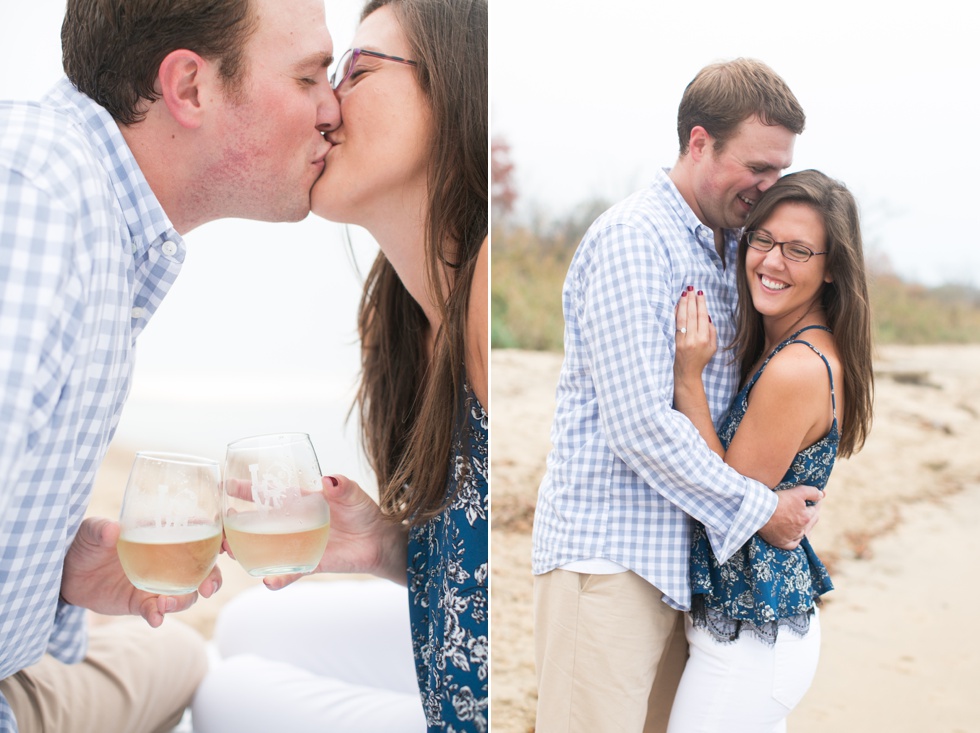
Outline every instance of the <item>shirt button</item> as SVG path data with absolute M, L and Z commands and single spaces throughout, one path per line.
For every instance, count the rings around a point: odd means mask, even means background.
M 141 307 L 133 307 L 131 311 L 131 315 L 133 319 L 137 320 L 142 318 L 144 314 L 144 309 Z
M 165 241 L 162 246 L 162 250 L 165 256 L 172 257 L 177 251 L 177 245 L 173 242 L 169 241 Z

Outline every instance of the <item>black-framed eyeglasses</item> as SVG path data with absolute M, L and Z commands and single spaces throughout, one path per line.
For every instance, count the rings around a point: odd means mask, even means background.
M 748 231 L 746 235 L 746 242 L 749 247 L 762 252 L 770 252 L 776 245 L 780 247 L 783 257 L 794 262 L 806 262 L 813 256 L 824 255 L 829 252 L 815 252 L 807 245 L 798 241 L 778 242 L 766 233 L 757 231 Z
M 330 79 L 331 87 L 336 91 L 346 83 L 356 66 L 361 56 L 367 56 L 413 66 L 419 65 L 416 61 L 359 48 L 353 48 L 346 51 L 339 61 Z

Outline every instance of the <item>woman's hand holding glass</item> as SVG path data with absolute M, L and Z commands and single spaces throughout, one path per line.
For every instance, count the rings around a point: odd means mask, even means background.
M 322 559 L 330 531 L 330 508 L 322 490 L 320 469 L 310 438 L 307 434 L 291 433 L 252 437 L 227 445 L 223 486 L 223 511 L 225 535 L 229 552 L 250 575 L 259 577 L 310 573 L 317 567 Z
M 390 580 L 401 585 L 406 585 L 407 549 L 408 536 L 406 526 L 386 517 L 372 497 L 355 482 L 341 475 L 322 478 L 322 494 L 331 506 L 331 534 L 329 544 L 314 572 L 340 573 L 366 573 Z M 290 574 L 266 578 L 264 582 L 271 590 L 278 590 L 298 579 L 302 575 Z

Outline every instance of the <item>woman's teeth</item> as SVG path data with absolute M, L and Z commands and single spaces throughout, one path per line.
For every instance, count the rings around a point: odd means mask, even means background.
M 764 276 L 761 276 L 761 281 L 764 286 L 769 289 L 774 290 L 781 290 L 786 288 L 789 286 L 786 284 L 771 280 Z

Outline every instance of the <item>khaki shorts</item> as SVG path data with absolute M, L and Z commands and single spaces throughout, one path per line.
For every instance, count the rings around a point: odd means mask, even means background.
M 686 661 L 687 651 L 682 614 L 662 602 L 663 593 L 632 572 L 603 575 L 555 570 L 535 578 L 535 651 L 538 680 L 538 700 L 536 733 L 593 733 L 598 730 L 653 733 L 666 730 L 673 698 Z
M 47 655 L 38 663 L 0 681 L 0 691 L 11 705 L 21 733 L 163 733 L 177 725 L 207 669 L 204 638 L 174 617 L 168 616 L 161 628 L 153 629 L 140 619 L 115 620 L 91 628 L 87 657 L 78 664 L 64 664 Z

